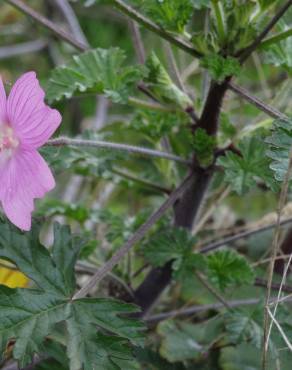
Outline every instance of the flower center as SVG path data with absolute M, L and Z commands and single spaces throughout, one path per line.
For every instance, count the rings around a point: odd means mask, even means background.
M 19 140 L 18 139 L 15 135 L 13 130 L 10 125 L 4 124 L 0 124 L 0 164 L 11 157 L 15 149 L 17 148 L 19 144 Z

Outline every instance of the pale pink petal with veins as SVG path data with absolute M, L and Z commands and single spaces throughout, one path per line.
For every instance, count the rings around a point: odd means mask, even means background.
M 44 101 L 44 92 L 41 88 L 34 72 L 30 72 L 23 75 L 14 85 L 6 102 L 6 98 L 5 91 L 2 84 L 0 84 L 0 115 L 1 119 L 0 128 L 0 200 L 5 213 L 11 222 L 23 230 L 29 230 L 31 227 L 31 214 L 34 208 L 34 199 L 43 197 L 46 193 L 54 188 L 55 182 L 52 173 L 47 165 L 36 149 L 45 144 L 61 123 L 61 116 L 59 112 L 47 106 Z

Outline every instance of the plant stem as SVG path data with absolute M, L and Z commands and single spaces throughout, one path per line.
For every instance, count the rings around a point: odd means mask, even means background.
M 172 154 L 142 147 L 120 143 L 116 143 L 104 141 L 92 140 L 78 139 L 74 139 L 66 137 L 61 137 L 52 139 L 47 142 L 45 146 L 71 146 L 92 148 L 101 149 L 108 149 L 113 150 L 124 151 L 129 153 L 138 154 L 145 156 L 168 159 L 169 160 L 179 162 L 185 164 L 190 164 L 190 161 Z
M 69 0 L 50 0 L 53 2 L 57 5 L 58 9 L 62 12 L 75 38 L 85 46 L 89 49 L 89 44 L 86 37 L 85 36 L 77 18 L 71 6 L 68 1 Z
M 38 39 L 34 41 L 25 42 L 13 45 L 4 46 L 0 47 L 0 60 L 1 60 L 25 54 L 37 52 L 45 48 L 48 44 L 46 40 L 40 39 Z
M 196 220 L 202 205 L 214 172 L 214 168 L 207 169 L 199 168 L 194 164 L 195 169 L 189 185 L 179 200 L 175 205 L 174 209 L 175 215 L 174 226 L 181 227 L 191 230 Z M 152 269 L 141 284 L 135 291 L 135 296 L 136 300 L 134 302 L 140 306 L 142 310 L 142 315 L 146 315 L 163 291 L 171 281 L 172 273 L 172 261 L 170 261 L 162 267 Z M 227 87 L 227 81 L 222 84 L 212 83 L 206 101 L 201 118 L 199 119 L 198 126 L 206 129 L 209 135 L 215 135 L 218 127 L 219 115 Z
M 166 112 L 174 112 L 177 110 L 176 109 L 170 106 L 164 105 L 154 102 L 144 100 L 134 97 L 129 97 L 128 99 L 128 103 L 136 107 L 145 109 L 149 109 L 157 111 Z
M 200 250 L 201 253 L 207 253 L 217 249 L 223 246 L 231 243 L 244 238 L 252 236 L 258 233 L 263 232 L 274 228 L 278 225 L 276 223 L 268 225 L 264 226 L 263 226 L 253 230 L 247 230 L 242 232 L 235 235 L 230 236 L 218 241 L 216 241 L 207 245 L 203 246 Z M 280 225 L 284 225 L 287 224 L 292 223 L 292 218 L 288 218 L 288 219 L 280 221 Z
M 292 172 L 292 148 L 289 154 L 289 162 L 288 167 L 282 187 L 278 204 L 277 211 L 277 222 L 274 234 L 274 236 L 271 248 L 271 260 L 269 266 L 268 275 L 267 290 L 265 306 L 264 317 L 264 326 L 263 347 L 262 366 L 263 370 L 267 369 L 267 362 L 268 344 L 269 346 L 268 340 L 269 318 L 268 307 L 270 299 L 271 293 L 271 289 L 273 277 L 275 261 L 278 251 L 279 242 L 280 234 L 280 227 L 281 215 L 284 207 L 288 192 L 289 182 Z
M 218 310 L 226 307 L 224 304 L 219 302 L 217 303 L 201 305 L 196 305 L 185 308 L 174 310 L 168 312 L 164 312 L 144 317 L 144 320 L 151 323 L 179 316 L 188 316 L 207 311 L 214 310 Z M 252 298 L 248 299 L 235 300 L 227 301 L 229 307 L 233 308 L 243 306 L 257 305 L 261 302 L 261 298 Z M 270 299 L 273 300 L 273 298 Z
M 127 179 L 134 182 L 138 183 L 145 187 L 149 188 L 160 193 L 162 192 L 163 193 L 170 194 L 171 192 L 171 190 L 160 185 L 158 185 L 147 180 L 139 178 L 129 173 L 114 168 L 110 171 L 117 175 Z
M 137 58 L 140 64 L 145 64 L 146 58 L 146 53 L 142 40 L 141 34 L 139 28 L 139 24 L 133 20 L 130 19 L 129 22 L 129 29 L 130 29 L 133 42 Z
M 224 46 L 224 44 L 226 36 L 226 28 L 224 16 L 224 11 L 220 2 L 216 0 L 212 0 L 212 8 L 213 8 L 216 20 L 218 33 L 219 39 L 221 43 L 221 46 Z
M 176 190 L 174 190 L 167 200 L 162 204 L 158 210 L 154 212 L 144 224 L 138 228 L 138 229 L 130 239 L 105 263 L 102 267 L 98 269 L 94 276 L 89 280 L 89 282 L 74 295 L 73 299 L 79 299 L 85 297 L 108 272 L 110 272 L 131 249 L 138 241 L 140 241 L 149 230 L 165 213 L 177 200 L 189 185 L 192 177 L 188 176 L 180 185 Z
M 206 289 L 220 302 L 228 309 L 231 309 L 231 307 L 227 301 L 219 294 L 207 280 L 200 272 L 196 271 L 195 274 L 195 275 L 197 278 Z
M 259 48 L 262 49 L 279 42 L 283 40 L 292 36 L 292 28 L 289 29 L 282 32 L 280 32 L 275 35 L 270 37 L 271 38 L 267 38 L 260 43 Z
M 132 7 L 124 2 L 123 0 L 112 0 L 115 7 L 135 21 L 151 31 L 157 34 L 171 43 L 175 45 L 186 52 L 198 58 L 202 57 L 202 54 L 194 49 L 190 43 L 185 41 L 174 35 L 166 31 L 157 25 L 149 19 L 140 13 Z
M 286 12 L 292 4 L 292 0 L 288 0 L 280 9 L 270 21 L 266 26 L 262 32 L 258 35 L 252 44 L 242 51 L 236 56 L 240 56 L 240 62 L 243 63 L 258 47 L 266 36 L 275 25 L 282 17 Z
M 273 107 L 265 103 L 258 98 L 249 93 L 247 90 L 231 82 L 229 82 L 228 86 L 230 90 L 231 90 L 264 112 L 273 118 L 278 119 L 282 119 L 286 120 L 288 119 L 286 115 L 284 114 L 283 114 Z
M 62 39 L 81 51 L 85 51 L 88 50 L 88 46 L 80 42 L 66 32 L 58 26 L 30 7 L 21 1 L 19 0 L 3 0 L 5 1 L 11 5 L 12 5 L 18 9 L 25 14 L 36 20 L 38 22 L 58 36 Z

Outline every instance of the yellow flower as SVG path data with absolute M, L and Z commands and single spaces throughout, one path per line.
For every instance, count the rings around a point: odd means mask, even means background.
M 28 285 L 29 279 L 23 274 L 20 271 L 10 268 L 12 265 L 6 261 L 2 260 L 0 260 L 0 284 L 5 285 L 11 288 L 16 288 L 25 287 Z

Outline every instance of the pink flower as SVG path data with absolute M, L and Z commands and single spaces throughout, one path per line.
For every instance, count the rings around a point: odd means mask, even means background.
M 44 102 L 45 93 L 41 88 L 34 72 L 28 72 L 18 79 L 12 88 L 8 98 L 7 99 L 1 76 L 0 79 L 0 199 L 4 211 L 10 221 L 22 230 L 30 231 L 31 225 L 31 214 L 34 208 L 34 199 L 43 197 L 46 193 L 54 188 L 55 182 L 52 174 L 48 166 L 36 149 L 45 144 L 61 123 L 61 116 L 59 112 L 47 106 Z

